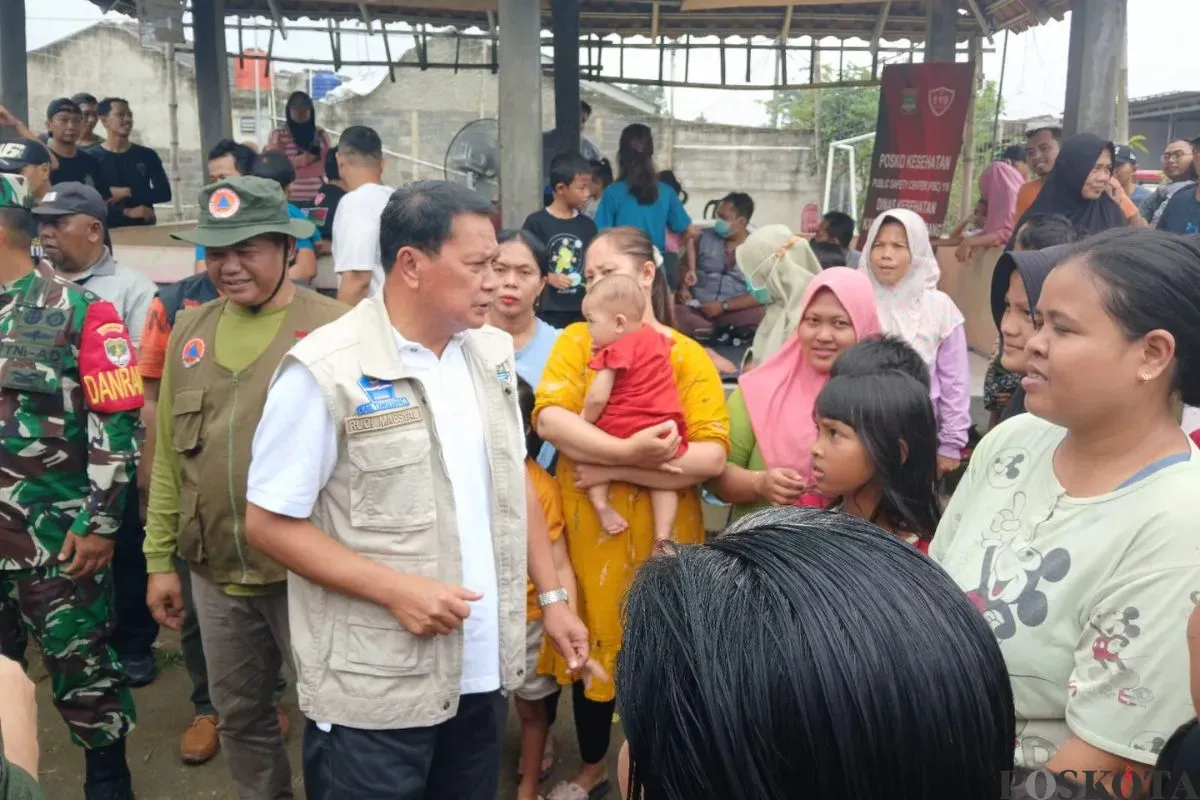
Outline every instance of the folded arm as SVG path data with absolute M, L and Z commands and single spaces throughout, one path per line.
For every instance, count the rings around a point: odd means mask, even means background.
M 725 467 L 726 450 L 719 442 L 692 442 L 683 456 L 669 462 L 678 472 L 627 466 L 608 466 L 600 468 L 599 474 L 608 482 L 625 482 L 651 489 L 678 490 L 686 489 L 709 480 L 719 475 Z
M 626 440 L 615 437 L 600 430 L 577 415 L 560 406 L 542 408 L 537 417 L 537 431 L 539 435 L 575 461 L 612 466 L 628 464 L 632 461 Z

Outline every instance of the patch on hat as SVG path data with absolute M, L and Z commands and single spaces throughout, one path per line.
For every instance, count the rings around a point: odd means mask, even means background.
M 57 198 L 57 194 L 55 191 L 51 191 L 42 196 L 42 203 L 49 203 L 54 202 Z
M 189 368 L 194 366 L 201 361 L 205 353 L 206 347 L 204 340 L 197 337 L 189 340 L 182 349 L 181 360 L 185 368 Z
M 227 219 L 236 214 L 240 206 L 240 199 L 236 192 L 226 187 L 222 187 L 213 192 L 209 201 L 209 214 L 216 219 Z

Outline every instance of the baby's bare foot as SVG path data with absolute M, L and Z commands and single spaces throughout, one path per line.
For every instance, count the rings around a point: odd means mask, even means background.
M 620 533 L 627 529 L 628 525 L 626 521 L 620 514 L 610 507 L 605 507 L 597 510 L 599 519 L 603 527 L 608 534 L 613 535 Z

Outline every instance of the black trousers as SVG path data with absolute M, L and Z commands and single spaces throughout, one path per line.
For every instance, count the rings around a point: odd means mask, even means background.
M 456 716 L 438 726 L 395 730 L 366 730 L 337 726 L 325 734 L 310 719 L 305 722 L 302 752 L 305 789 L 308 800 L 494 800 L 498 793 L 502 735 L 507 713 L 507 698 L 500 691 L 462 696 Z
M 140 518 L 140 500 L 136 486 L 131 483 L 125 494 L 126 502 L 121 524 L 116 536 L 112 566 L 114 591 L 114 606 L 116 617 L 116 626 L 110 639 L 110 645 L 120 657 L 150 656 L 159 628 L 146 604 L 147 578 L 146 560 L 143 550 L 145 530 Z
M 610 744 L 613 718 L 616 705 L 615 701 L 598 702 L 586 698 L 583 682 L 579 680 L 572 685 L 573 705 L 576 733 L 582 760 L 585 764 L 598 764 L 605 760 Z

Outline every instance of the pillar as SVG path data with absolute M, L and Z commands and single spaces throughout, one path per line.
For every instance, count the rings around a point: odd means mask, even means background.
M 230 102 L 230 85 L 226 52 L 224 17 L 225 0 L 208 0 L 193 4 L 192 15 L 197 105 L 202 152 L 206 154 L 220 139 L 232 137 L 232 128 Z
M 39 129 L 41 121 L 29 119 L 27 68 L 25 0 L 0 0 L 0 19 L 4 20 L 0 28 L 0 103 L 19 119 L 35 130 Z M 7 128 L 0 128 L 0 138 L 12 138 L 17 136 L 16 132 Z
M 1127 0 L 1106 0 L 1101 3 L 1073 0 L 1071 9 L 1067 80 L 1064 110 L 1064 135 L 1070 135 L 1080 132 L 1090 132 L 1107 139 L 1115 138 L 1117 131 L 1117 112 L 1118 76 L 1121 61 L 1119 57 L 1126 36 L 1127 14 Z
M 499 0 L 499 110 L 502 221 L 506 228 L 519 228 L 527 215 L 542 207 L 542 165 L 540 23 L 540 4 L 523 0 Z
M 576 153 L 579 149 L 581 133 L 580 106 L 580 69 L 579 48 L 580 26 L 580 0 L 552 0 L 552 13 L 554 66 L 555 126 L 559 136 L 558 140 L 563 151 Z
M 954 62 L 956 53 L 957 19 L 957 0 L 927 0 L 927 26 L 924 56 L 924 62 Z

